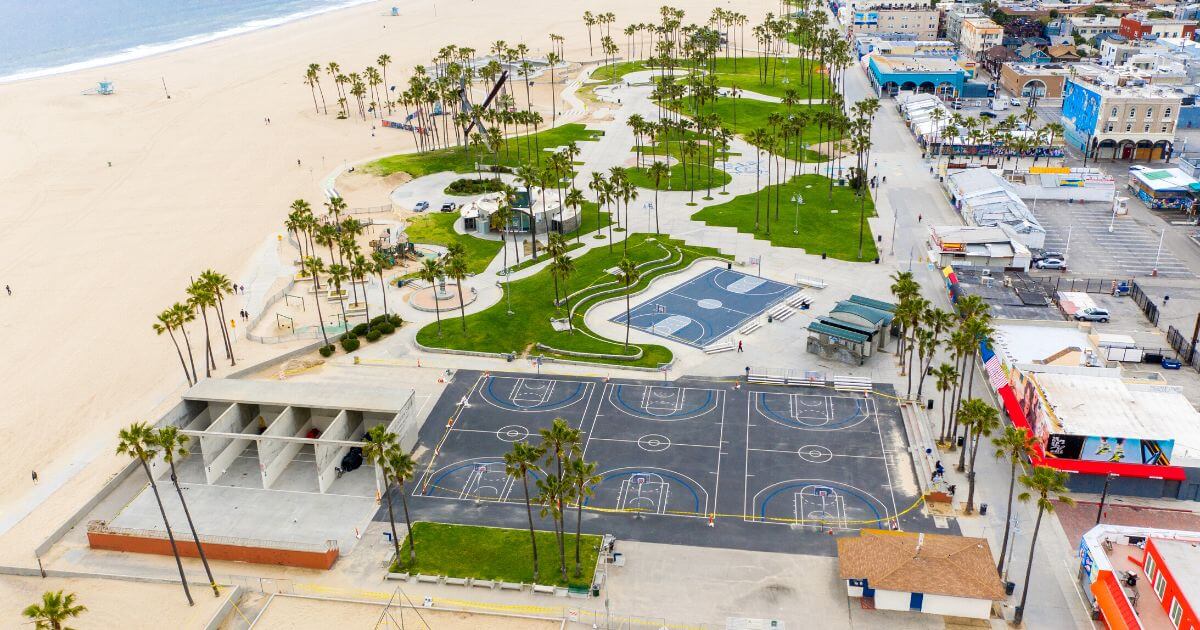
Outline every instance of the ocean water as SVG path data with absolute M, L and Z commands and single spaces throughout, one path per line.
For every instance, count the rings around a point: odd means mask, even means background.
M 0 82 L 11 81 L 101 66 L 160 53 L 277 25 L 318 14 L 376 0 L 0 0 Z

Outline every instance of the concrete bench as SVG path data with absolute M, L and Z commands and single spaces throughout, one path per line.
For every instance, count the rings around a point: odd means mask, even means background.
M 739 331 L 740 334 L 747 335 L 753 332 L 762 326 L 762 322 L 755 320 L 742 327 Z
M 523 590 L 523 584 L 519 583 L 499 582 L 499 590 L 514 590 L 519 591 Z
M 441 577 L 434 575 L 429 575 L 417 574 L 416 577 L 418 583 L 441 583 Z
M 391 580 L 395 580 L 406 581 L 410 578 L 409 573 L 406 572 L 402 573 L 390 572 L 386 574 L 386 579 Z
M 495 581 L 491 580 L 482 580 L 479 579 L 471 581 L 471 586 L 473 587 L 491 589 L 495 589 Z
M 543 585 L 533 584 L 532 589 L 533 593 L 549 594 L 553 595 L 556 591 L 556 587 L 548 585 Z
M 749 382 L 769 383 L 782 384 L 788 384 L 788 381 L 786 377 L 773 375 L 751 373 L 748 377 Z
M 703 349 L 706 354 L 714 354 L 734 350 L 736 346 L 731 342 L 724 342 L 722 343 L 709 345 Z
M 445 580 L 445 584 L 449 585 L 468 586 L 468 578 L 459 578 L 447 577 Z
M 868 377 L 844 376 L 834 376 L 833 381 L 833 385 L 836 390 L 843 391 L 868 392 L 872 390 L 872 380 Z
M 767 312 L 773 318 L 777 317 L 783 313 L 787 311 L 792 310 L 788 305 L 784 304 L 779 304 Z
M 825 282 L 815 278 L 805 277 L 797 275 L 795 278 L 795 282 L 800 285 L 816 289 L 823 289 L 829 285 Z
M 798 311 L 789 307 L 774 316 L 775 321 L 784 321 L 788 319 L 792 316 Z
M 803 293 L 799 293 L 785 302 L 787 306 L 794 308 L 811 305 L 812 301 L 812 298 Z

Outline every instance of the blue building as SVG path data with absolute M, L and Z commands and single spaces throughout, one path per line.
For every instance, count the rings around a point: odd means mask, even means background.
M 943 97 L 957 97 L 962 94 L 965 82 L 970 78 L 971 73 L 954 59 L 942 57 L 896 56 L 883 56 L 875 54 L 868 57 L 869 75 L 875 87 L 881 94 L 893 96 L 902 91 L 911 91 L 921 93 L 930 93 Z
M 1065 132 L 1065 141 L 1084 152 L 1090 158 L 1133 160 L 1169 159 L 1173 151 L 1176 127 L 1180 118 L 1183 97 L 1171 87 L 1123 81 L 1117 70 L 1086 64 L 1075 64 L 1075 74 L 1065 79 L 1061 119 Z

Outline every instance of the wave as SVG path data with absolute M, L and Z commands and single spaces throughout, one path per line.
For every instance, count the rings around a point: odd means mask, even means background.
M 189 36 L 159 44 L 148 44 L 135 46 L 114 54 L 52 67 L 24 70 L 4 76 L 0 76 L 0 84 L 50 76 L 126 62 L 169 52 L 263 29 L 275 27 L 288 23 L 326 13 L 379 1 L 377 0 L 348 0 L 343 3 L 310 9 L 278 17 L 253 20 L 240 25 L 214 32 Z

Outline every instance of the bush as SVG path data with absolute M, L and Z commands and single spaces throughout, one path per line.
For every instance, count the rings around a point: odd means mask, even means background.
M 341 342 L 342 348 L 347 352 L 352 352 L 356 350 L 360 347 L 360 341 L 356 338 L 346 338 L 344 337 Z
M 351 333 L 356 336 L 362 336 L 366 334 L 369 329 L 369 325 L 366 323 L 361 323 L 356 325 L 352 328 Z
M 392 314 L 388 316 L 388 320 L 391 324 L 397 328 L 401 327 L 403 323 L 403 319 L 397 314 Z
M 389 335 L 395 332 L 395 327 L 389 322 L 382 322 L 375 328 L 385 335 Z
M 371 329 L 366 335 L 367 341 L 374 342 L 381 338 L 382 334 L 378 329 Z
M 469 195 L 487 193 L 501 190 L 505 182 L 492 178 L 478 179 L 462 178 L 454 181 L 446 187 L 444 193 L 452 195 Z
M 373 328 L 377 327 L 381 323 L 387 321 L 387 315 L 379 315 L 370 319 L 369 324 L 369 328 Z
M 328 358 L 333 354 L 335 350 L 335 346 L 331 345 L 326 345 L 319 348 L 319 352 L 322 357 Z
M 357 335 L 352 331 L 348 331 L 342 335 L 341 340 L 352 340 L 357 339 Z

